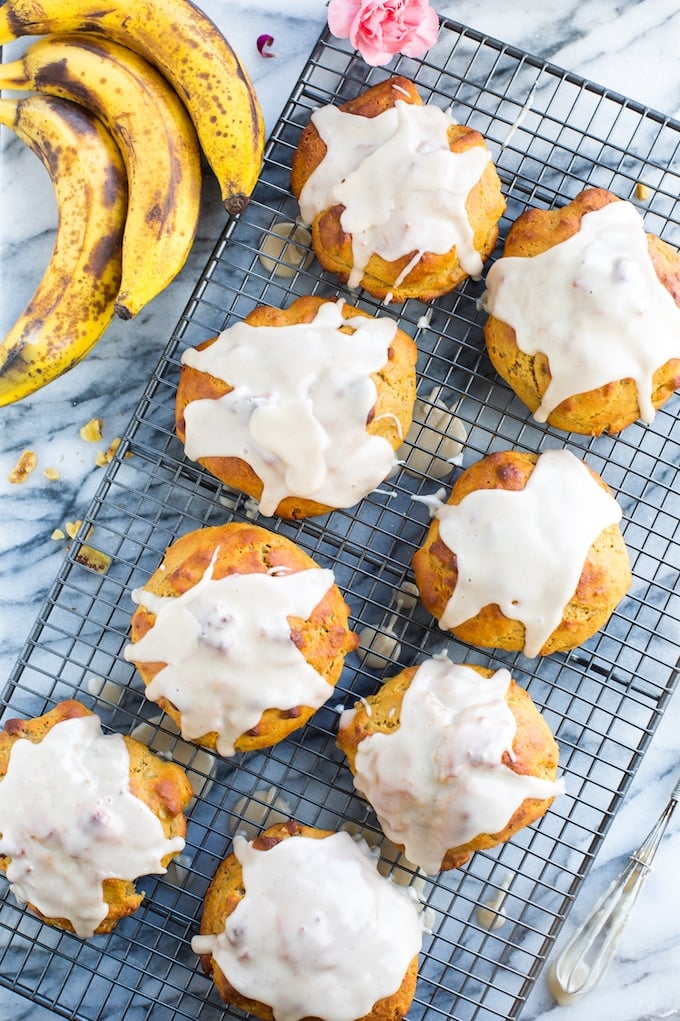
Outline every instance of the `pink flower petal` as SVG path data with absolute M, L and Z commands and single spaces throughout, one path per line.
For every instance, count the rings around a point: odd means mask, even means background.
M 330 0 L 328 7 L 328 21 L 330 32 L 338 38 L 349 38 L 351 29 L 357 15 L 362 5 L 360 0 Z
M 256 43 L 259 54 L 266 58 L 275 57 L 275 54 L 267 51 L 267 47 L 271 46 L 274 42 L 274 37 L 268 34 L 261 34 L 257 39 Z
M 376 66 L 388 63 L 397 52 L 414 57 L 423 55 L 436 41 L 439 30 L 438 16 L 427 0 L 330 0 L 328 11 L 328 21 L 330 32 L 339 38 L 349 38 L 351 44 L 368 64 Z

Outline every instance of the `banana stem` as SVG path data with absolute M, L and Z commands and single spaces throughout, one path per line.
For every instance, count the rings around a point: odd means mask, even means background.
M 0 98 L 0 124 L 8 128 L 13 129 L 16 125 L 18 110 L 16 102 L 10 99 L 6 99 Z
M 0 90 L 26 89 L 28 84 L 21 59 L 5 64 L 0 64 Z

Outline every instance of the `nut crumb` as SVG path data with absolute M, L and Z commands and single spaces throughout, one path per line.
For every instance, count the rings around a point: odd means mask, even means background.
M 10 483 L 15 484 L 20 484 L 26 481 L 29 474 L 37 467 L 37 456 L 33 450 L 25 450 L 21 455 L 17 463 L 8 476 Z
M 121 441 L 120 437 L 115 437 L 111 442 L 111 443 L 106 451 L 98 451 L 96 457 L 96 463 L 98 467 L 103 467 L 113 459 Z
M 111 561 L 111 557 L 87 545 L 82 544 L 76 556 L 76 561 L 82 565 L 90 568 L 96 572 L 102 574 L 106 573 Z
M 649 187 L 641 182 L 636 183 L 636 198 L 641 201 L 646 201 L 649 197 L 651 193 Z
M 59 541 L 65 539 L 66 535 L 64 531 L 60 528 L 56 528 L 51 535 L 51 540 Z
M 85 425 L 80 430 L 80 437 L 87 442 L 99 442 L 102 438 L 103 420 L 100 418 L 93 418 Z
M 67 535 L 72 539 L 74 539 L 82 523 L 81 519 L 74 521 L 66 521 L 64 526 Z
M 43 473 L 44 477 L 51 481 L 57 481 L 60 477 L 60 473 L 58 469 L 54 467 L 47 467 Z

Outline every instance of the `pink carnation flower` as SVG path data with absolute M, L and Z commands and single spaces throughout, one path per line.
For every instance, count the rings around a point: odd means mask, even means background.
M 348 38 L 354 48 L 358 50 L 365 62 L 373 66 L 387 64 L 397 52 L 412 57 L 422 56 L 436 41 L 439 29 L 439 21 L 436 13 L 426 0 L 330 0 L 328 11 L 328 22 L 331 33 L 338 38 Z

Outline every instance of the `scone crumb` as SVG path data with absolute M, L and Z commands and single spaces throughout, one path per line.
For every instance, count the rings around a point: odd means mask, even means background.
M 37 456 L 33 450 L 25 450 L 21 455 L 17 463 L 8 476 L 10 483 L 15 484 L 22 484 L 35 469 L 37 465 Z
M 87 442 L 97 442 L 102 439 L 103 419 L 96 417 L 93 418 L 79 430 L 81 438 Z
M 58 481 L 60 477 L 60 473 L 58 469 L 54 467 L 47 467 L 43 473 L 44 477 L 50 481 Z
M 102 467 L 106 466 L 113 459 L 121 441 L 120 437 L 115 437 L 106 451 L 98 450 L 96 457 L 96 462 L 97 466 Z
M 62 540 L 66 538 L 66 534 L 61 528 L 56 528 L 51 534 L 51 539 L 57 541 Z
M 641 201 L 646 201 L 650 196 L 651 192 L 648 186 L 641 182 L 637 182 L 636 187 L 636 198 Z
M 82 519 L 79 519 L 75 521 L 66 521 L 64 526 L 67 534 L 71 539 L 74 539 L 82 523 Z
M 98 573 L 105 574 L 111 562 L 110 556 L 87 545 L 82 544 L 75 558 L 78 563 L 91 569 Z

